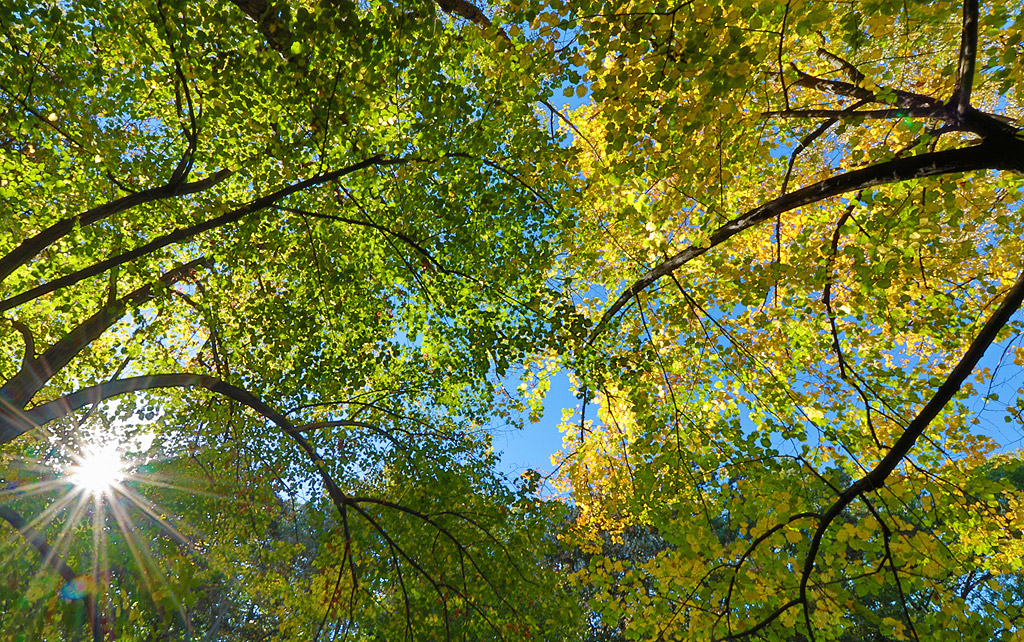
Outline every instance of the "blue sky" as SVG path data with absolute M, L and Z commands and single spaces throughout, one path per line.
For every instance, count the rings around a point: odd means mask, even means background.
M 562 447 L 562 435 L 558 428 L 562 415 L 562 410 L 566 408 L 578 410 L 580 402 L 573 392 L 567 374 L 560 371 L 552 377 L 550 390 L 544 402 L 544 414 L 539 422 L 526 424 L 525 429 L 499 431 L 494 434 L 493 447 L 500 457 L 499 471 L 515 478 L 528 469 L 536 469 L 545 477 L 554 470 L 550 457 Z M 1024 446 L 1024 434 L 1017 422 L 1005 423 L 1002 418 L 1006 415 L 1005 407 L 1015 402 L 1018 388 L 1024 385 L 1024 377 L 1019 366 L 1013 363 L 1012 346 L 1018 343 L 1018 337 L 990 346 L 978 368 L 989 368 L 991 376 L 991 388 L 987 382 L 975 385 L 977 393 L 968 404 L 980 419 L 980 424 L 974 427 L 974 432 L 991 438 L 1001 446 L 998 452 L 1011 452 Z M 997 401 L 985 398 L 992 392 L 999 396 Z
M 571 390 L 571 386 L 567 374 L 560 371 L 552 377 L 550 389 L 544 403 L 544 414 L 539 423 L 527 423 L 525 429 L 516 431 L 509 430 L 496 432 L 493 439 L 493 447 L 500 455 L 501 462 L 499 470 L 515 478 L 526 469 L 535 469 L 546 475 L 552 472 L 551 455 L 561 448 L 562 436 L 557 427 L 561 420 L 563 408 L 578 408 L 579 401 Z

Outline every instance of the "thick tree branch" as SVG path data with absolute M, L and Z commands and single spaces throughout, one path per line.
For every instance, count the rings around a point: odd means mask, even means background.
M 864 86 L 841 81 L 820 78 L 806 73 L 792 65 L 799 76 L 797 80 L 791 83 L 790 87 L 798 86 L 808 88 L 827 93 L 883 104 L 887 104 L 906 109 L 915 108 L 919 109 L 938 108 L 945 106 L 941 100 L 925 95 L 888 88 L 880 88 L 883 93 L 879 94 Z
M 17 530 L 24 540 L 38 552 L 44 563 L 49 566 L 58 573 L 64 582 L 71 583 L 81 576 L 66 563 L 50 545 L 42 534 L 37 531 L 17 512 L 7 506 L 0 505 L 0 518 Z M 90 624 L 91 636 L 94 642 L 99 642 L 103 639 L 99 620 L 95 595 L 87 590 L 83 598 Z
M 845 59 L 821 47 L 816 50 L 817 55 L 831 62 L 847 74 L 849 81 L 856 85 L 859 85 L 866 80 L 866 75 L 862 72 L 854 65 Z
M 900 182 L 919 178 L 986 169 L 993 169 L 1024 172 L 1024 142 L 1010 136 L 966 148 L 927 153 L 907 158 L 899 158 L 823 180 L 767 202 L 726 223 L 715 230 L 701 243 L 691 246 L 659 264 L 643 275 L 621 294 L 604 314 L 587 341 L 592 343 L 619 311 L 637 294 L 658 280 L 739 233 L 784 212 L 832 197 L 878 185 Z
M 79 576 L 50 546 L 43 535 L 37 531 L 17 512 L 7 506 L 0 505 L 0 517 L 18 531 L 24 540 L 37 551 L 45 563 L 58 573 L 65 582 L 71 582 Z
M 333 502 L 342 513 L 351 502 L 342 492 L 324 468 L 321 459 L 288 418 L 259 399 L 248 391 L 211 376 L 185 373 L 176 373 L 134 377 L 112 381 L 82 389 L 18 414 L 8 421 L 8 425 L 0 425 L 0 445 L 27 431 L 65 416 L 78 409 L 127 393 L 174 388 L 202 388 L 231 399 L 248 407 L 276 425 L 305 451 L 317 468 Z M 11 432 L 16 433 L 8 437 Z
M 184 184 L 172 181 L 163 186 L 134 193 L 91 209 L 79 215 L 66 218 L 54 224 L 30 238 L 26 239 L 9 253 L 0 259 L 0 283 L 20 266 L 25 264 L 45 249 L 71 232 L 76 226 L 85 227 L 108 217 L 139 205 L 160 200 L 199 193 L 216 185 L 231 175 L 231 171 L 224 169 L 202 180 Z
M 858 111 L 849 109 L 797 109 L 763 112 L 762 117 L 801 118 L 828 118 L 834 120 L 850 121 L 888 119 L 897 118 L 934 119 L 948 121 L 949 111 L 944 107 L 927 107 L 923 108 L 902 108 L 878 109 Z M 862 99 L 858 104 L 863 104 L 866 99 Z
M 0 445 L 29 430 L 67 415 L 76 410 L 126 393 L 173 388 L 203 388 L 245 405 L 276 425 L 297 443 L 317 469 L 330 497 L 343 519 L 351 502 L 336 484 L 324 466 L 321 458 L 286 417 L 244 389 L 207 375 L 177 373 L 135 377 L 112 381 L 82 389 L 18 414 L 0 425 Z
M 966 118 L 970 109 L 970 105 L 975 68 L 978 37 L 978 29 L 979 13 L 978 0 L 964 0 L 961 41 L 958 58 L 958 65 L 956 82 L 950 103 L 955 106 L 957 115 L 961 119 Z
M 70 393 L 20 413 L 19 434 L 64 417 L 78 409 L 115 397 L 129 393 L 182 387 L 203 388 L 242 403 L 280 426 L 289 434 L 298 433 L 296 427 L 285 417 L 262 402 L 246 391 L 211 376 L 186 373 L 175 373 L 132 377 L 105 382 Z M 0 444 L 11 440 L 0 438 Z
M 882 488 L 895 467 L 906 457 L 924 431 L 959 390 L 964 381 L 973 370 L 982 356 L 1024 301 L 1024 272 L 1022 272 L 997 310 L 991 315 L 967 350 L 939 388 L 914 419 L 909 423 L 901 436 L 881 461 L 873 469 L 843 492 L 830 508 L 825 512 L 811 541 L 801 576 L 800 589 L 800 599 L 806 604 L 806 588 L 813 570 L 822 539 L 833 521 L 854 501 L 863 494 Z
M 36 298 L 82 281 L 112 268 L 153 253 L 165 247 L 189 240 L 200 234 L 238 221 L 249 215 L 260 211 L 293 194 L 337 179 L 367 167 L 401 164 L 408 163 L 410 159 L 384 159 L 379 154 L 334 171 L 316 175 L 251 201 L 247 204 L 206 221 L 170 232 L 132 250 L 96 263 L 91 266 L 28 290 L 19 295 L 0 301 L 0 312 L 4 312 Z
M 34 336 L 29 326 L 17 319 L 6 319 L 22 336 L 24 349 L 21 369 L 27 368 L 36 356 L 36 352 Z
M 0 416 L 24 407 L 52 377 L 95 340 L 130 309 L 150 300 L 156 295 L 155 284 L 148 284 L 121 298 L 112 305 L 106 305 L 99 311 L 76 327 L 37 357 L 26 361 L 24 367 L 0 388 Z M 209 259 L 201 258 L 172 269 L 159 278 L 157 282 L 166 287 L 192 274 L 197 268 L 209 264 Z M 0 444 L 14 436 L 8 434 L 2 419 L 0 419 Z

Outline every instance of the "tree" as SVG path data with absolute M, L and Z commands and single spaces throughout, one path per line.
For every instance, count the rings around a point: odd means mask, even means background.
M 49 571 L 11 577 L 9 594 L 36 637 L 235 638 L 568 639 L 582 629 L 570 591 L 597 596 L 590 604 L 627 637 L 708 639 L 979 636 L 1008 639 L 1019 622 L 1020 521 L 1015 459 L 993 460 L 994 441 L 972 428 L 975 391 L 991 374 L 975 366 L 994 342 L 1013 355 L 1021 299 L 1019 207 L 1024 145 L 1018 127 L 1024 18 L 1006 4 L 945 6 L 874 0 L 853 3 L 575 2 L 528 0 L 485 6 L 457 0 L 412 4 L 237 0 L 230 3 L 126 2 L 1 8 L 3 215 L 12 235 L 0 249 L 0 310 L 5 316 L 0 424 L 4 455 L 43 468 L 11 483 L 4 518 Z M 590 575 L 572 575 L 560 589 L 548 553 L 565 512 L 496 476 L 486 430 L 496 421 L 512 424 L 525 401 L 502 389 L 517 374 L 540 381 L 559 363 L 578 377 L 584 410 L 569 431 L 559 482 L 572 493 L 574 519 L 560 540 L 590 556 Z M 134 475 L 111 491 L 58 493 L 50 464 L 77 455 L 77 439 L 90 430 L 151 439 Z M 643 559 L 615 559 L 622 534 L 650 537 Z M 569 115 L 552 104 L 555 90 L 589 100 Z M 1019 425 L 1019 398 L 999 410 Z
M 697 620 L 692 611 L 716 608 L 715 595 L 693 574 L 692 544 L 700 540 L 704 551 L 720 548 L 745 551 L 743 564 L 759 575 L 779 560 L 792 564 L 801 539 L 788 530 L 773 545 L 770 532 L 758 545 L 744 548 L 765 507 L 759 506 L 752 510 L 740 508 L 718 517 L 703 538 L 684 539 L 678 521 L 656 521 L 664 532 L 649 526 L 634 525 L 601 534 L 589 547 L 564 550 L 556 559 L 556 565 L 572 576 L 586 602 L 592 605 L 587 640 L 626 640 L 645 630 L 663 633 L 678 619 Z M 933 618 L 934 585 L 913 581 L 892 582 L 879 575 L 878 542 L 858 538 L 866 522 L 873 519 L 868 510 L 855 506 L 838 520 L 837 539 L 845 545 L 834 552 L 829 562 L 848 582 L 832 582 L 834 597 L 842 603 L 843 626 L 831 634 L 843 641 L 875 640 L 883 642 L 905 639 L 908 630 L 899 624 L 906 616 L 919 627 Z M 886 522 L 899 525 L 901 533 L 892 549 L 899 551 L 901 538 L 919 546 L 934 538 L 948 545 L 931 554 L 929 561 L 936 585 L 965 602 L 966 639 L 996 639 L 1003 630 L 1016 625 L 1020 616 L 1007 608 L 1024 600 L 1018 574 L 995 575 L 957 557 L 950 533 L 967 521 L 962 514 L 951 520 L 952 512 L 945 512 L 937 524 L 920 518 L 927 499 L 892 507 Z M 816 490 L 825 490 L 811 501 L 823 504 L 830 491 L 808 480 L 796 486 L 805 500 Z M 739 580 L 728 587 L 732 594 L 755 606 L 767 596 L 750 594 Z M 773 632 L 779 640 L 807 641 L 807 634 L 790 624 Z M 1000 477 L 1019 468 L 1019 462 L 1001 461 L 985 475 Z M 665 606 L 688 592 L 685 616 Z M 848 485 L 854 481 L 840 469 L 831 469 L 825 475 Z M 736 488 L 751 488 L 750 479 L 740 478 L 731 483 Z M 1019 479 L 1006 488 L 1019 495 Z M 814 635 L 828 634 L 821 626 Z
M 852 639 L 871 634 L 894 639 L 1011 639 L 1019 622 L 1019 489 L 984 476 L 997 443 L 979 430 L 997 410 L 1019 427 L 1019 379 L 990 394 L 983 414 L 973 408 L 994 373 L 978 361 L 994 342 L 1004 350 L 1001 372 L 1019 362 L 1017 310 L 1024 294 L 1019 238 L 1023 141 L 1018 122 L 1023 74 L 1018 49 L 1024 18 L 1003 3 L 914 6 L 885 1 L 858 3 L 573 3 L 558 14 L 580 42 L 592 101 L 575 112 L 582 204 L 566 267 L 595 326 L 574 357 L 584 399 L 597 399 L 599 414 L 578 416 L 564 455 L 562 482 L 581 507 L 570 538 L 595 556 L 582 582 L 605 597 L 591 603 L 631 639 Z M 605 543 L 631 528 L 657 532 L 670 546 L 650 561 L 609 561 Z
M 21 534 L 6 550 L 36 572 L 12 573 L 4 624 L 36 639 L 333 639 L 558 638 L 574 618 L 572 605 L 559 602 L 553 574 L 537 566 L 553 541 L 547 529 L 552 506 L 508 487 L 496 473 L 485 428 L 517 422 L 501 388 L 510 367 L 554 341 L 545 276 L 554 263 L 558 174 L 569 152 L 537 119 L 535 107 L 557 79 L 547 52 L 523 38 L 512 42 L 468 3 L 233 2 L 6 3 L 0 10 L 0 166 L 4 238 L 0 239 L 0 309 L 3 313 L 0 436 L 6 460 L 29 468 L 19 479 L 9 470 L 4 520 Z M 81 454 L 87 432 L 108 436 L 121 430 L 150 441 L 121 485 L 92 493 L 72 490 L 53 467 Z

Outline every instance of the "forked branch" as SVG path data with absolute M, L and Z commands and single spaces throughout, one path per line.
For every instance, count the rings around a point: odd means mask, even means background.
M 160 277 L 156 282 L 141 287 L 118 300 L 104 306 L 97 312 L 71 330 L 63 337 L 40 354 L 24 360 L 23 367 L 0 387 L 0 444 L 5 443 L 21 433 L 12 432 L 9 417 L 14 416 L 37 394 L 50 379 L 108 329 L 130 309 L 138 306 L 155 297 L 157 293 L 156 285 L 169 286 L 194 273 L 196 269 L 209 264 L 209 260 L 204 257 L 173 268 Z
M 228 225 L 267 208 L 289 196 L 332 181 L 362 169 L 369 167 L 409 163 L 409 158 L 386 159 L 378 154 L 364 160 L 333 171 L 320 174 L 298 182 L 256 199 L 242 206 L 213 218 L 187 227 L 177 229 L 129 251 L 98 262 L 88 267 L 30 289 L 0 302 L 0 312 L 6 311 L 44 295 L 75 284 L 113 268 L 151 254 L 165 247 L 187 241 L 205 232 Z
M 203 179 L 189 183 L 178 183 L 170 182 L 162 186 L 130 194 L 121 198 L 99 205 L 77 215 L 65 218 L 24 241 L 0 259 L 0 282 L 19 267 L 26 264 L 43 250 L 57 242 L 78 227 L 86 227 L 111 216 L 143 204 L 202 192 L 220 183 L 231 175 L 231 171 L 225 169 L 217 172 Z
M 792 65 L 799 77 L 789 87 L 799 86 L 837 95 L 907 109 L 918 109 L 937 108 L 945 106 L 941 100 L 926 95 L 889 88 L 880 88 L 867 81 L 865 76 L 849 63 L 842 61 L 846 74 L 856 81 L 852 83 L 821 78 L 806 73 Z M 831 61 L 839 58 L 820 49 L 819 54 Z

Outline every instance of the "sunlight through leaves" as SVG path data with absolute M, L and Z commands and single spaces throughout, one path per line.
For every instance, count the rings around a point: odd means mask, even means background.
M 71 483 L 82 490 L 95 496 L 105 494 L 125 478 L 125 463 L 116 444 L 109 443 L 89 448 L 81 456 L 77 457 L 74 465 L 69 468 L 68 472 Z

